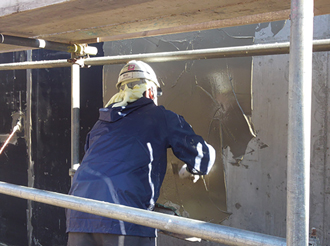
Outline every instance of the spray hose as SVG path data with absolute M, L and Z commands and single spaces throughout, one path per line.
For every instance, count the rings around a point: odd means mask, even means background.
M 17 131 L 20 131 L 22 125 L 21 124 L 21 120 L 20 118 L 17 122 L 17 123 L 14 127 L 12 132 L 7 139 L 3 145 L 0 150 L 0 155 L 1 155 L 3 151 L 8 144 L 10 140 Z

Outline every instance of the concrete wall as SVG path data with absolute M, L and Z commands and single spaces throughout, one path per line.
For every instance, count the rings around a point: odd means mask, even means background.
M 252 95 L 253 106 L 252 115 L 252 121 L 258 137 L 251 140 L 246 150 L 246 153 L 240 165 L 230 165 L 231 155 L 230 149 L 224 149 L 227 192 L 227 206 L 232 215 L 223 224 L 231 226 L 283 237 L 286 235 L 286 184 L 288 111 L 288 91 L 289 55 L 273 55 L 275 56 L 253 57 Z M 312 116 L 311 147 L 310 227 L 315 227 L 323 245 L 330 245 L 330 219 L 329 214 L 330 202 L 330 174 L 328 129 L 329 119 L 329 67 L 329 52 L 314 53 L 313 60 Z M 256 30 L 255 43 L 269 43 L 289 40 L 290 30 L 290 21 L 282 22 L 261 25 Z M 330 16 L 315 17 L 314 39 L 329 38 L 330 33 L 328 27 L 330 23 Z

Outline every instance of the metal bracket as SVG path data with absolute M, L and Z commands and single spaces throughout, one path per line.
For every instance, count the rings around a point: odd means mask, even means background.
M 88 56 L 90 55 L 82 56 L 78 56 L 72 55 L 73 57 L 69 59 L 67 59 L 68 62 L 73 64 L 77 64 L 82 68 L 88 68 L 92 66 L 90 65 L 86 65 L 84 62 L 85 59 L 90 57 Z
M 89 44 L 72 44 L 69 50 L 71 54 L 72 54 L 76 57 L 87 56 L 92 55 L 96 55 L 98 51 L 96 47 L 90 46 L 87 45 Z
M 94 47 L 89 46 L 86 44 L 74 44 L 72 45 L 76 48 L 71 52 L 71 58 L 67 60 L 68 62 L 73 64 L 77 64 L 82 68 L 87 68 L 91 67 L 91 65 L 87 65 L 83 62 L 86 58 L 90 58 L 89 54 L 96 55 L 97 53 L 97 49 Z

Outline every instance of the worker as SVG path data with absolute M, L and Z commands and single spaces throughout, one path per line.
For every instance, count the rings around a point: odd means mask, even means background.
M 215 162 L 215 149 L 205 142 L 201 136 L 196 135 L 190 125 L 185 121 L 183 117 L 158 105 L 158 98 L 161 94 L 161 89 L 155 73 L 149 65 L 141 61 L 132 60 L 125 65 L 120 72 L 116 86 L 119 92 L 112 97 L 105 107 L 99 110 L 99 119 L 87 136 L 84 157 L 74 176 L 69 194 L 76 196 L 152 211 L 158 198 L 167 167 L 167 149 L 171 148 L 176 157 L 185 163 L 178 174 L 183 178 L 192 175 L 207 175 Z M 157 229 L 127 222 L 68 209 L 66 212 L 67 220 L 68 246 L 105 246 L 114 245 L 143 246 L 156 245 Z

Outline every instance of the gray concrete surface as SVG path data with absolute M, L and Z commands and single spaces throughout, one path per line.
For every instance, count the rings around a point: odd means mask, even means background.
M 286 169 L 287 161 L 288 83 L 289 55 L 284 55 L 253 57 L 252 98 L 252 121 L 258 137 L 250 141 L 244 157 L 240 164 L 235 166 L 231 165 L 231 153 L 229 148 L 224 150 L 227 192 L 227 206 L 232 215 L 223 224 L 230 226 L 283 237 L 286 235 Z M 328 129 L 329 119 L 329 56 L 330 52 L 323 52 L 313 54 L 312 124 L 311 135 L 311 170 L 310 201 L 310 228 L 315 227 L 319 238 L 324 246 L 330 245 L 330 219 L 329 214 L 330 202 L 330 174 Z M 255 43 L 262 43 L 288 41 L 290 33 L 290 21 L 286 23 L 280 22 L 269 24 L 263 24 L 256 33 Z M 315 17 L 314 28 L 314 39 L 329 38 L 330 33 L 328 27 L 330 23 L 329 16 Z

